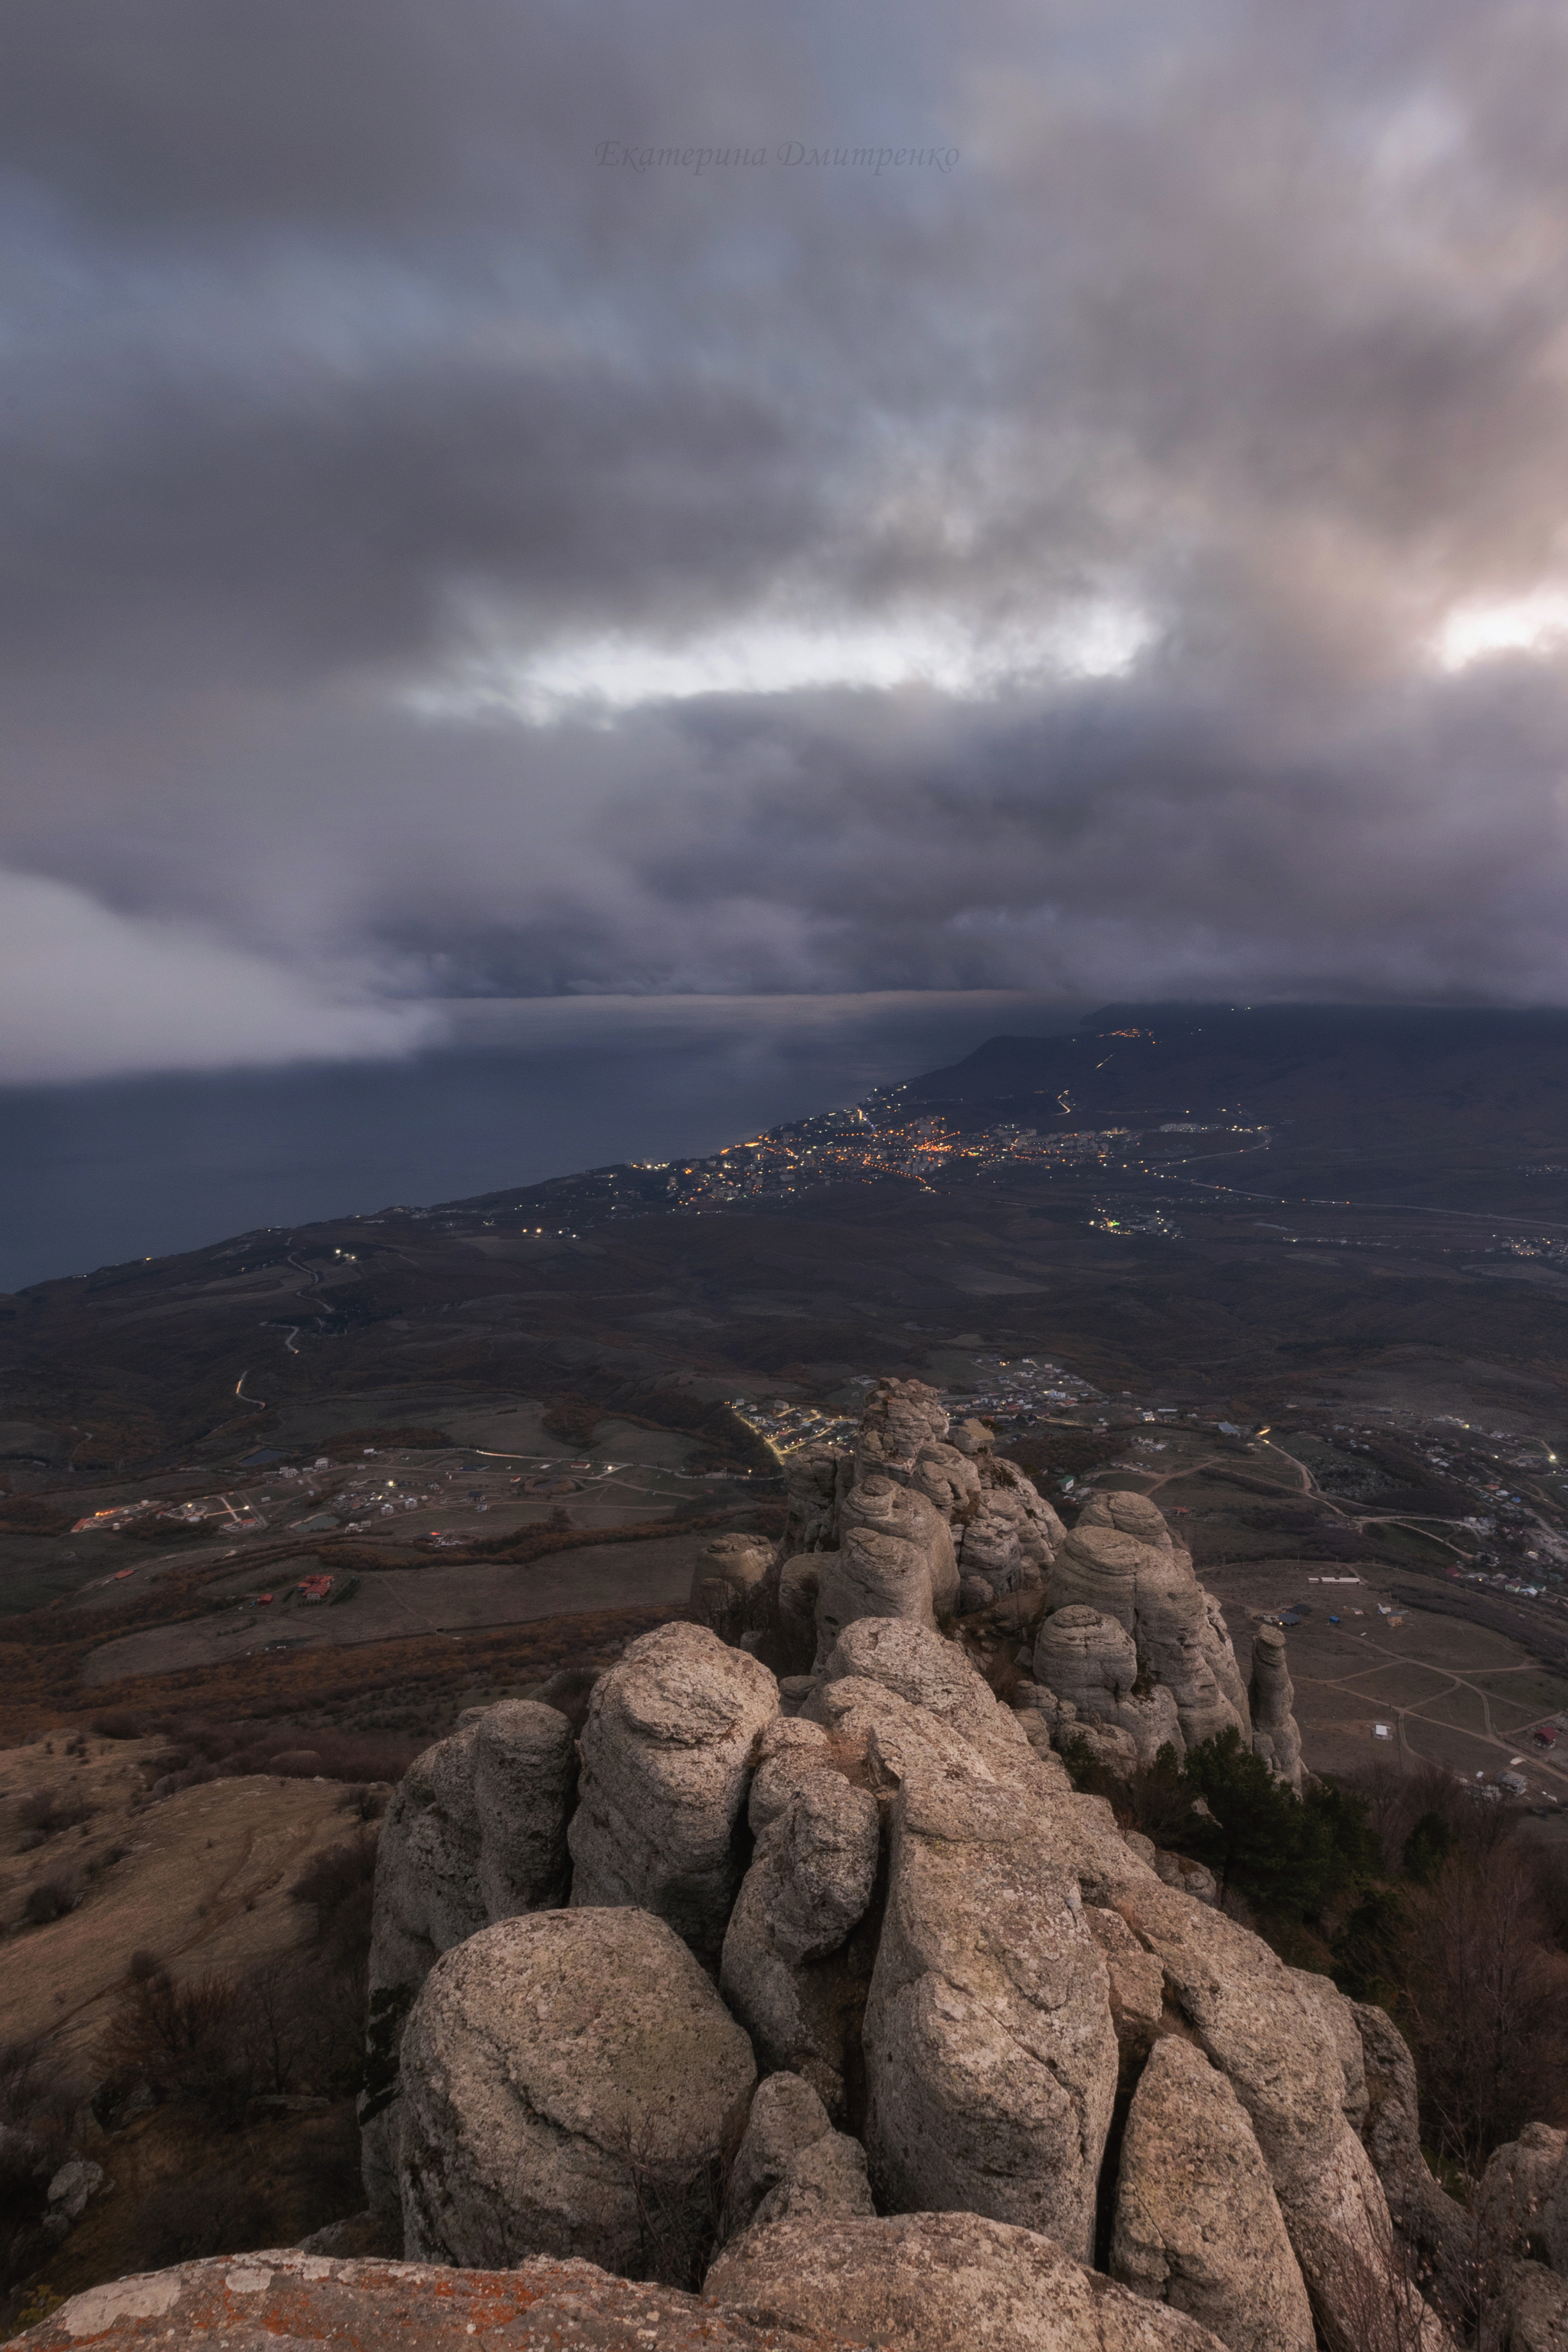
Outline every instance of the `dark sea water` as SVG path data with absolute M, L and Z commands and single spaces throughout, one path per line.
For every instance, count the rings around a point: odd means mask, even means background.
M 841 998 L 572 1000 L 454 1008 L 448 1042 L 403 1062 L 163 1076 L 0 1089 L 0 1289 L 198 1245 L 252 1227 L 458 1198 L 615 1161 L 700 1153 L 960 1057 L 996 1033 L 1041 1034 L 1072 1027 L 1087 1005 L 990 993 Z

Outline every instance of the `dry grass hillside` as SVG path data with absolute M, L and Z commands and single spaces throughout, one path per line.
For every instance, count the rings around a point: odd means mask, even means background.
M 324 1759 L 302 1749 L 300 1732 L 273 1733 L 190 1725 L 172 1739 L 64 1732 L 0 1753 L 0 2335 L 64 2294 L 110 2277 L 225 2248 L 290 2242 L 361 2204 L 353 2095 L 362 2042 L 371 1874 L 384 1785 L 315 1775 L 310 1764 L 384 1751 L 396 1769 L 412 1743 L 340 1741 Z M 86 2208 L 69 2215 L 48 2192 L 71 2158 L 94 2170 Z M 280 1771 L 209 1757 L 241 1738 Z
M 119 1741 L 85 1735 L 73 1741 L 62 1737 L 0 1752 L 0 1917 L 6 1933 L 5 1963 L 0 1973 L 0 2043 L 52 2036 L 62 2058 L 86 2061 L 125 1984 L 132 1954 L 147 1953 L 180 1981 L 216 1969 L 244 1969 L 300 1948 L 310 1938 L 311 1915 L 289 1892 L 313 1857 L 349 1837 L 357 1817 L 357 1792 L 337 1781 L 268 1775 L 214 1781 L 149 1798 L 150 1769 L 169 1750 L 166 1739 Z

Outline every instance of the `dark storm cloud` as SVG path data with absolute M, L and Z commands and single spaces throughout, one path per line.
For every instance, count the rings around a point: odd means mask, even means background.
M 69 13 L 26 0 L 9 12 L 0 132 L 6 399 L 0 412 L 0 663 L 12 747 L 0 879 L 0 957 L 25 1008 L 13 1066 L 30 1074 L 398 1048 L 424 1033 L 383 1002 L 435 992 L 930 988 L 1563 996 L 1565 679 L 1554 646 L 1568 615 L 1563 22 L 1546 6 L 1203 5 L 987 1 L 961 14 L 877 0 L 750 16 L 721 0 L 525 8 L 495 1 L 89 0 Z M 1541 642 L 1460 667 L 1436 658 L 1452 615 L 1535 596 L 1491 635 Z M 857 149 L 957 152 L 953 167 L 866 169 Z M 647 145 L 664 156 L 645 170 L 595 160 Z

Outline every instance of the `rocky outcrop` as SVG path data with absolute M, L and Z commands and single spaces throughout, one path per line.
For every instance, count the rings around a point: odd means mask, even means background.
M 857 1528 L 893 1537 L 915 1548 L 923 1557 L 930 1581 L 933 1609 L 942 1613 L 950 1611 L 957 1595 L 958 1577 L 952 1534 L 945 1517 L 923 1494 L 886 1475 L 875 1474 L 861 1480 L 845 1496 L 841 1508 L 841 1546 Z
M 1292 1712 L 1294 1693 L 1287 1662 L 1285 1635 L 1278 1626 L 1263 1625 L 1255 1633 L 1248 1696 L 1254 1751 L 1276 1776 L 1300 1795 L 1302 1777 L 1300 1734 Z
M 1492 2154 L 1473 2202 L 1479 2236 L 1487 2258 L 1495 2261 L 1526 2256 L 1556 2263 L 1563 2249 L 1551 2243 L 1568 2143 L 1568 2133 L 1537 2122 L 1527 2126 L 1518 2140 L 1500 2147 Z
M 826 1444 L 802 1447 L 787 1456 L 784 1468 L 786 1521 L 782 1553 L 784 1558 L 837 1546 L 839 1504 L 852 1479 L 855 1461 L 849 1451 Z
M 880 1381 L 864 1409 L 854 1448 L 854 1476 L 857 1484 L 880 1472 L 908 1484 L 919 1456 L 927 1445 L 941 1444 L 948 1436 L 950 1420 L 934 1390 L 921 1381 L 889 1379 Z
M 1017 1716 L 1002 1706 L 957 1646 L 917 1623 L 869 1619 L 848 1629 L 831 1652 L 822 1679 L 806 1704 L 805 1716 L 834 1728 L 854 1754 L 864 1757 L 870 1786 L 889 1793 L 914 1769 L 934 1769 L 942 1773 L 1036 1787 L 1043 1777 Z
M 839 1551 L 823 1554 L 816 1603 L 816 1666 L 819 1670 L 841 1632 L 849 1624 L 868 1617 L 903 1619 L 935 1630 L 935 1607 L 930 1561 L 925 1550 L 895 1534 L 857 1526 L 847 1530 Z
M 786 2072 L 769 2076 L 757 2089 L 744 2137 L 731 2171 L 725 2212 L 726 2235 L 732 2241 L 748 2226 L 829 2215 L 870 2214 L 873 2210 L 864 2151 L 859 2142 L 834 2130 L 821 2099 L 804 2078 Z
M 1393 2224 L 1419 2276 L 1435 2279 L 1436 2296 L 1445 2309 L 1460 2309 L 1470 2293 L 1469 2271 L 1477 2252 L 1475 2228 L 1469 2216 L 1434 2179 L 1423 2154 L 1415 2071 L 1409 2049 L 1386 2012 L 1374 2005 L 1346 2002 L 1362 2046 L 1366 2109 L 1360 2131 L 1384 2191 Z M 1532 2125 L 1523 2137 L 1534 2159 L 1545 2127 Z M 1487 2212 L 1488 2189 L 1483 2185 L 1479 2210 Z M 1550 2134 L 1561 2146 L 1565 2135 Z M 1489 2166 L 1486 2181 L 1496 2184 Z
M 870 1954 L 844 1949 L 872 1903 L 880 1846 L 876 1799 L 832 1769 L 816 1770 L 803 1781 L 781 1813 L 765 1827 L 740 1892 L 723 1944 L 719 1984 L 735 2016 L 747 2027 L 765 2069 L 788 2069 L 805 2078 L 835 2116 L 844 2111 L 848 2055 L 858 2038 L 869 1978 Z
M 774 1566 L 750 1538 L 710 1547 L 696 1582 L 710 1625 L 668 1625 L 632 1644 L 585 1701 L 571 1906 L 484 1925 L 489 1904 L 519 1898 L 521 1840 L 536 1833 L 521 1781 L 483 1780 L 476 1756 L 507 1719 L 491 1709 L 420 1768 L 389 1849 L 383 1950 L 404 1934 L 429 1975 L 408 2031 L 400 2180 L 414 2247 L 489 2261 L 564 2248 L 633 2267 L 650 2210 L 679 2233 L 714 2226 L 718 2153 L 739 2144 L 752 2064 L 767 2074 L 728 2193 L 726 2262 L 753 2284 L 807 2225 L 791 2294 L 828 2277 L 823 2248 L 840 2247 L 844 2287 L 900 2346 L 1209 2343 L 1199 2311 L 1226 2344 L 1303 2352 L 1302 2290 L 1329 2337 L 1347 2340 L 1406 2250 L 1443 2310 L 1455 2214 L 1421 2162 L 1409 2056 L 1382 2013 L 1360 2011 L 1218 1910 L 1208 1873 L 1119 1826 L 1105 1800 L 1076 1794 L 1053 1744 L 1079 1738 L 1122 1772 L 1226 1726 L 1253 1738 L 1247 1700 L 1220 1614 L 1151 1501 L 1134 1494 L 1092 1496 L 1070 1538 L 976 1426 L 948 1430 L 931 1391 L 902 1382 L 873 1396 L 856 1455 L 830 1451 L 795 1482 L 795 1520 Z M 1258 1738 L 1289 1775 L 1289 1690 L 1267 1642 L 1255 1664 Z M 984 1612 L 942 1631 L 973 1529 L 1004 1548 L 968 1585 Z M 433 1854 L 424 1926 L 402 1895 L 416 1816 Z M 1091 2273 L 1098 2216 L 1137 2295 Z M 928 2291 L 910 2299 L 887 2265 L 905 2257 Z M 1550 2252 L 1561 2185 L 1537 2200 Z M 1402 2315 L 1430 2347 L 1436 2324 L 1416 2302 Z M 1016 1679 L 1026 1633 L 1037 1679 Z M 1110 2132 L 1119 2089 L 1128 2129 Z
M 751 2047 L 697 1962 L 668 1927 L 643 1911 L 618 1909 L 538 1913 L 487 1928 L 443 1958 L 426 1982 L 405 2033 L 401 2169 L 405 2242 L 410 2259 L 500 2267 L 533 2254 L 577 2255 L 633 2276 L 658 2259 L 647 2235 L 653 2191 L 664 2231 L 697 2241 L 709 2220 L 721 2168 L 741 2130 L 756 2073 Z
M 809 1716 L 829 1727 L 836 1745 L 879 1796 L 889 1796 L 910 1774 L 924 1770 L 963 1780 L 995 1779 L 983 1757 L 964 1736 L 886 1686 L 859 1677 L 848 1676 L 820 1685 L 808 1703 Z
M 941 1512 L 950 1528 L 963 1526 L 979 1512 L 982 1490 L 980 1469 L 976 1458 L 946 1443 L 930 1443 L 921 1449 L 910 1475 L 910 1486 L 927 1498 Z
M 691 1616 L 727 1643 L 739 1645 L 746 1634 L 759 1635 L 766 1627 L 768 1587 L 775 1547 L 765 1538 L 738 1534 L 718 1536 L 700 1554 L 693 1569 L 690 1599 Z
M 1163 1687 L 1139 1689 L 1139 1663 L 1133 1640 L 1118 1620 L 1082 1605 L 1070 1605 L 1055 1611 L 1041 1625 L 1034 1644 L 1033 1671 L 1037 1683 L 1072 1705 L 1085 1728 L 1094 1724 L 1124 1733 L 1131 1741 L 1134 1764 L 1150 1765 L 1163 1745 L 1170 1744 L 1182 1755 L 1185 1748 L 1173 1696 Z
M 898 2352 L 1226 2352 L 1215 2335 L 1178 2312 L 1148 2302 L 1082 2267 L 1045 2235 L 956 2210 L 910 2213 L 883 2219 L 816 2219 L 753 2229 L 721 2254 L 706 2280 L 706 2293 L 759 2325 L 785 2324 L 818 2331 L 830 2325 Z
M 84 2341 L 100 2352 L 142 2352 L 154 2340 L 164 2352 L 208 2352 L 218 2343 L 241 2351 L 330 2344 L 360 2352 L 470 2352 L 492 2335 L 511 2352 L 875 2352 L 864 2336 L 856 2344 L 837 2330 L 791 2329 L 787 2336 L 692 2294 L 616 2277 L 584 2261 L 526 2259 L 514 2268 L 456 2270 L 395 2261 L 332 2259 L 286 2248 L 218 2258 L 118 2279 L 74 2295 L 17 2341 L 35 2352 L 79 2352 Z
M 762 1654 L 782 1677 L 809 1674 L 814 1664 L 817 1645 L 816 1611 L 826 1555 L 821 1549 L 806 1551 L 785 1559 L 779 1569 L 773 1604 L 773 1622 Z
M 941 1722 L 971 1736 L 993 1725 L 999 1712 L 995 1699 L 956 1645 L 926 1628 L 904 1622 L 868 1618 L 848 1626 L 827 1655 L 823 1672 L 827 1685 L 848 1678 L 875 1683 Z
M 747 1797 L 759 1736 L 779 1713 L 778 1687 L 772 1674 L 743 1652 L 727 1646 L 704 1627 L 668 1623 L 630 1643 L 622 1660 L 595 1685 L 581 1741 L 581 1795 L 568 1837 L 574 1865 L 572 1898 L 574 1906 L 630 1906 L 665 1917 L 700 1957 L 716 1962 L 745 1861 Z
M 1248 2116 L 1310 2294 L 1330 2320 L 1352 2327 L 1365 2277 L 1384 2268 L 1390 2231 L 1387 2205 L 1371 2160 L 1345 2116 L 1345 2070 L 1334 2038 L 1281 1962 L 1260 1939 L 1221 1914 L 1163 1885 L 1088 1810 L 1052 1808 L 1053 1852 L 1079 1872 L 1086 1897 L 1113 1907 L 1163 1970 L 1166 2000 L 1176 2021 L 1228 2081 Z
M 417 1759 L 395 1790 L 384 1824 L 377 1853 L 369 1969 L 370 2031 L 369 2085 L 360 2103 L 363 2174 L 373 2210 L 385 2217 L 396 2210 L 399 2051 L 406 2010 L 437 1958 L 489 1924 L 565 1903 L 572 1877 L 566 1832 L 576 1788 L 577 1760 L 571 1724 L 554 1706 L 510 1700 L 484 1710 Z
M 771 1722 L 759 1738 L 757 1766 L 752 1781 L 748 1805 L 748 1822 L 754 1835 L 759 1835 L 785 1810 L 791 1799 L 814 1771 L 837 1769 L 827 1733 L 816 1723 L 782 1716 Z
M 1503 2264 L 1490 2308 L 1484 2314 L 1477 2352 L 1568 2352 L 1568 2278 L 1559 2276 L 1534 2261 L 1519 2261 Z
M 1231 2086 L 1194 2045 L 1174 2035 L 1157 2041 L 1131 2099 L 1121 2156 L 1110 2263 L 1110 2274 L 1135 2291 L 1203 2323 L 1233 2352 L 1312 2352 L 1315 2334 L 1307 2294 L 1252 2127 Z
M 820 1555 L 816 1608 L 816 1664 L 820 1667 L 845 1626 L 872 1616 L 906 1620 L 934 1628 L 938 1614 L 950 1614 L 959 1604 L 959 1580 L 952 1536 L 942 1513 L 921 1492 L 879 1470 L 862 1477 L 842 1500 L 840 1549 Z
M 1163 1971 L 1160 1962 L 1144 1948 L 1118 1913 L 1101 1906 L 1085 1906 L 1084 1918 L 1106 1961 L 1112 2024 L 1118 2044 L 1120 2074 L 1126 2083 L 1132 2082 L 1163 2025 L 1164 2000 Z
M 1037 1817 L 1007 1789 L 924 1773 L 905 1779 L 894 1805 L 888 1900 L 864 2029 L 868 2105 L 866 2138 L 879 2202 L 894 2211 L 952 2207 L 1044 2231 L 1071 2252 L 1088 2257 L 1092 2246 L 1096 2185 L 1114 2100 L 1118 2061 L 1105 1961 L 1085 1922 L 1078 1887 L 1068 1872 L 1047 1858 Z
M 553 1707 L 511 1700 L 486 1709 L 469 1725 L 426 1750 L 408 1770 L 389 1805 L 378 1848 L 370 1974 L 372 1987 L 419 1985 L 439 1954 L 496 1919 L 564 1903 L 571 1875 L 566 1832 L 575 1790 L 576 1762 L 570 1725 Z
M 1116 1620 L 1133 1641 L 1139 1664 L 1149 1682 L 1166 1689 L 1173 1700 L 1184 1739 L 1189 1748 L 1233 1726 L 1250 1740 L 1247 1696 L 1221 1612 L 1194 1575 L 1190 1555 L 1175 1545 L 1158 1507 L 1142 1495 L 1119 1492 L 1093 1496 L 1060 1549 L 1049 1579 L 1047 1604 L 1053 1613 L 1064 1606 L 1086 1606 Z M 1049 1682 L 1037 1668 L 1036 1680 Z
M 980 1486 L 977 1507 L 962 1528 L 958 1557 L 963 1572 L 982 1574 L 1003 1594 L 1025 1586 L 1041 1591 L 1058 1548 L 1065 1540 L 1065 1529 L 1054 1510 L 1023 1473 L 1011 1464 L 984 1450 L 975 1456 Z

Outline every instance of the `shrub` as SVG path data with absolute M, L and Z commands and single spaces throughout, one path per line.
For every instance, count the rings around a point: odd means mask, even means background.
M 121 2000 L 100 2043 L 100 2057 L 110 2074 L 145 2082 L 159 2099 L 177 2097 L 198 2105 L 214 2123 L 231 2124 L 242 2114 L 253 2089 L 250 2058 L 238 2030 L 244 1996 L 241 1987 L 233 1977 L 215 1971 L 184 1986 L 177 1985 L 160 1969 L 132 1984 Z
M 272 2242 L 275 2225 L 271 2200 L 243 2162 L 184 2179 L 162 2183 L 148 2195 L 141 2210 L 140 2259 L 156 2267 L 264 2247 Z
M 90 1727 L 96 1736 L 118 1741 L 134 1739 L 142 1736 L 142 1719 L 129 1708 L 117 1708 L 109 1711 L 94 1719 Z
M 64 1795 L 53 1788 L 37 1790 L 22 1800 L 17 1810 L 18 1822 L 35 1843 L 89 1821 L 95 1809 L 79 1796 L 68 1791 Z
M 75 1908 L 78 1897 L 74 1885 L 64 1876 L 57 1875 L 36 1885 L 28 1893 L 23 1907 L 23 1920 L 29 1925 L 47 1924 L 68 1914 Z
M 290 1888 L 291 1899 L 313 1906 L 316 1916 L 315 1939 L 318 1945 L 325 1945 L 338 1935 L 346 1914 L 355 1927 L 363 1912 L 367 1947 L 369 1896 L 374 1885 L 377 1843 L 376 1835 L 362 1829 L 354 1837 L 317 1853 Z
M 1182 1847 L 1215 1871 L 1223 1895 L 1231 1885 L 1261 1908 L 1296 1918 L 1316 1916 L 1373 1867 L 1378 1856 L 1363 1801 L 1323 1782 L 1317 1783 L 1303 1801 L 1275 1779 L 1265 1763 L 1244 1746 L 1235 1726 L 1188 1751 L 1182 1771 L 1189 1788 L 1206 1801 L 1207 1816 L 1194 1813 L 1181 1833 Z

